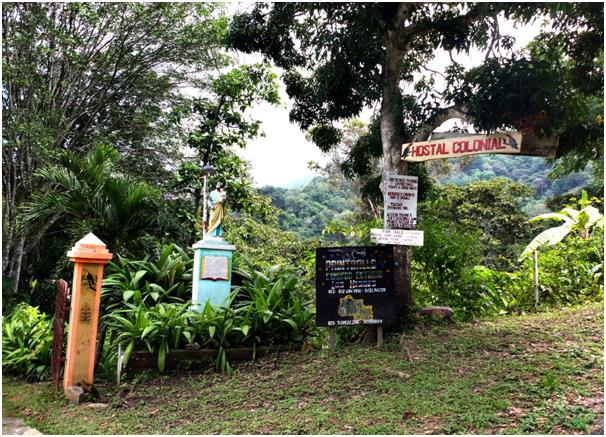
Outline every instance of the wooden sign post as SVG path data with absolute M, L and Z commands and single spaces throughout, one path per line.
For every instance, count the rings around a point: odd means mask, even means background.
M 112 257 L 105 244 L 90 232 L 83 239 L 79 240 L 67 254 L 69 260 L 75 263 L 72 289 L 68 339 L 64 377 L 64 391 L 67 397 L 77 402 L 83 391 L 90 389 L 93 383 L 101 288 L 104 266 Z

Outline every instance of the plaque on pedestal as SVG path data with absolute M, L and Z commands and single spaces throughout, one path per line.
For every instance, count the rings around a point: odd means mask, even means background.
M 192 302 L 195 310 L 202 311 L 207 302 L 215 306 L 227 306 L 231 290 L 231 279 L 232 257 L 236 247 L 227 243 L 222 237 L 207 237 L 193 245 L 194 253 L 194 275 L 192 295 Z
M 213 256 L 207 255 L 202 258 L 202 265 L 200 279 L 202 280 L 206 279 L 211 280 L 230 280 L 230 275 L 229 266 L 230 262 L 229 257 L 223 256 Z

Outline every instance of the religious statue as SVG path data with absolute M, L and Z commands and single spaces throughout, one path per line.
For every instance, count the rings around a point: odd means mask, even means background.
M 221 183 L 217 183 L 216 188 L 209 194 L 208 205 L 210 209 L 210 215 L 208 227 L 206 235 L 210 237 L 222 237 L 223 233 L 222 223 L 225 215 L 225 205 L 227 194 Z

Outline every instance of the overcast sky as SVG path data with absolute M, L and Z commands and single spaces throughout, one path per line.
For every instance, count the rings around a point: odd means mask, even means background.
M 266 135 L 249 142 L 246 148 L 236 152 L 251 163 L 255 186 L 273 185 L 287 188 L 303 185 L 318 174 L 308 169 L 308 161 L 315 161 L 323 164 L 328 160 L 313 144 L 305 139 L 305 135 L 297 125 L 290 123 L 288 116 L 292 103 L 286 94 L 284 85 L 280 79 L 280 93 L 282 102 L 280 106 L 276 107 L 266 104 L 261 104 L 251 109 L 251 115 L 262 121 L 262 130 Z M 510 23 L 502 21 L 500 28 L 501 34 L 515 36 L 517 40 L 517 47 L 523 47 L 539 33 L 539 24 L 530 25 L 516 30 Z M 476 51 L 468 55 L 458 55 L 454 58 L 469 67 L 479 65 L 482 61 L 484 55 Z M 443 71 L 450 61 L 447 52 L 437 52 L 436 58 L 428 64 L 429 68 L 439 71 Z M 259 62 L 263 59 L 257 55 L 237 54 L 239 64 L 247 64 Z M 365 121 L 369 120 L 373 110 L 369 108 L 362 113 L 360 118 Z M 448 121 L 438 131 L 448 130 L 456 121 Z M 232 6 L 230 12 L 234 12 L 237 8 Z M 276 69 L 277 73 L 282 74 L 281 69 Z

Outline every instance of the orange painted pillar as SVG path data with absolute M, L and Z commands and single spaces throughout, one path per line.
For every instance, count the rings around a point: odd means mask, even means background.
M 72 285 L 71 306 L 65 369 L 64 374 L 64 390 L 67 396 L 68 387 L 79 386 L 86 390 L 93 384 L 96 346 L 99 315 L 100 299 L 104 265 L 112 258 L 112 254 L 107 250 L 106 245 L 93 234 L 89 233 L 83 239 L 79 240 L 67 254 L 70 261 L 75 262 Z

